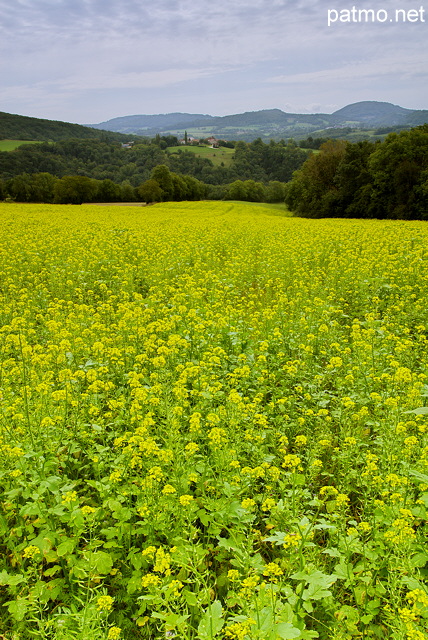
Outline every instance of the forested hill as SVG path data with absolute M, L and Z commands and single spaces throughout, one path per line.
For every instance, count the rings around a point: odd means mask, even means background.
M 55 121 L 24 116 L 0 112 L 0 139 L 36 140 L 45 141 L 56 141 L 74 138 L 86 139 L 93 138 L 111 142 L 120 141 L 124 142 L 129 140 L 130 136 L 115 132 L 105 131 L 76 124 L 59 121 Z
M 404 129 L 428 122 L 428 111 L 408 109 L 387 102 L 371 101 L 361 101 L 346 106 L 330 114 L 309 114 L 287 113 L 279 109 L 268 109 L 223 116 L 216 116 L 175 113 L 151 115 L 139 115 L 118 117 L 106 122 L 92 125 L 104 129 L 129 133 L 133 132 L 152 137 L 158 134 L 171 134 L 183 137 L 185 130 L 194 137 L 206 137 L 210 135 L 227 140 L 239 140 L 252 141 L 260 136 L 263 140 L 276 139 L 299 138 L 309 135 L 316 137 L 336 137 L 345 138 L 351 141 L 383 135 L 389 131 Z M 380 128 L 389 130 L 377 131 Z

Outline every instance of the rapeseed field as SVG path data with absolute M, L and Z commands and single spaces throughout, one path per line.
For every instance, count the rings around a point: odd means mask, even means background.
M 428 620 L 427 566 L 428 427 L 428 228 L 424 222 L 359 220 L 307 220 L 274 216 L 268 209 L 242 204 L 199 202 L 161 204 L 144 208 L 0 204 L 1 389 L 0 635 L 8 640 L 50 639 L 109 640 L 241 640 L 390 638 L 396 640 L 425 640 Z

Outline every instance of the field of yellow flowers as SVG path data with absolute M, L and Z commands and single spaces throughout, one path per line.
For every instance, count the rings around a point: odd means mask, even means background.
M 390 638 L 396 640 L 425 640 L 428 621 L 428 561 L 426 516 L 428 505 L 428 226 L 422 222 L 358 220 L 308 220 L 275 216 L 271 210 L 244 204 L 199 202 L 158 204 L 147 208 L 0 204 L 1 421 L 0 440 L 0 636 L 9 640 L 241 640 Z

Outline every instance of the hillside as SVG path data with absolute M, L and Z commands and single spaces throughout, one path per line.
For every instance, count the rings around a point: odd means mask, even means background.
M 415 112 L 411 109 L 407 109 L 386 102 L 364 101 L 348 105 L 330 115 L 330 121 L 339 124 L 344 124 L 348 122 L 353 122 L 362 125 L 379 126 L 398 125 L 402 125 L 406 124 L 406 118 Z
M 147 115 L 135 115 L 119 117 L 97 124 L 87 125 L 90 127 L 111 131 L 126 133 L 135 133 L 146 129 L 161 128 L 172 126 L 183 125 L 189 122 L 200 121 L 204 121 L 211 122 L 212 116 L 200 114 L 174 113 L 167 114 Z
M 77 124 L 30 117 L 0 112 L 0 139 L 35 140 L 58 141 L 73 138 L 95 138 L 110 142 L 117 141 L 125 141 L 129 140 L 129 135 L 125 135 L 111 131 L 103 131 Z
M 195 115 L 182 113 L 176 114 L 125 116 L 92 126 L 119 131 L 125 131 L 143 135 L 153 136 L 159 133 L 170 133 L 180 136 L 184 135 L 184 130 L 196 137 L 205 137 L 211 134 L 219 138 L 251 141 L 258 137 L 266 139 L 297 138 L 309 135 L 325 135 L 326 130 L 332 128 L 343 129 L 348 127 L 353 131 L 341 131 L 341 137 L 352 139 L 352 136 L 371 137 L 377 132 L 373 131 L 380 127 L 411 127 L 428 121 L 428 113 L 405 108 L 385 102 L 363 101 L 348 105 L 330 114 L 304 114 L 288 113 L 278 109 L 259 110 L 224 116 Z M 372 129 L 363 134 L 363 129 Z

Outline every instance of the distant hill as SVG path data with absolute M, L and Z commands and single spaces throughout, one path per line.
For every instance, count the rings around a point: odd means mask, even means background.
M 220 138 L 252 140 L 259 136 L 263 138 L 296 138 L 308 135 L 325 135 L 326 130 L 351 128 L 355 135 L 354 130 L 375 129 L 382 127 L 411 127 L 428 121 L 427 112 L 408 109 L 387 102 L 363 101 L 348 105 L 330 114 L 302 114 L 288 113 L 278 109 L 261 110 L 223 116 L 217 116 L 176 113 L 153 115 L 141 115 L 120 117 L 92 126 L 112 130 L 151 136 L 170 133 L 182 136 L 185 129 L 191 134 L 197 137 L 205 137 L 210 134 Z M 346 137 L 348 132 L 343 131 L 343 137 Z M 362 132 L 359 137 L 365 137 Z
M 97 124 L 87 125 L 94 128 L 125 133 L 135 133 L 145 130 L 143 129 L 163 128 L 171 126 L 183 125 L 188 122 L 192 122 L 196 120 L 201 121 L 210 121 L 214 118 L 210 115 L 196 114 L 178 113 L 174 113 L 151 115 L 135 115 L 119 117 Z
M 153 137 L 159 134 L 172 134 L 182 138 L 186 129 L 189 135 L 205 138 L 211 135 L 226 140 L 240 140 L 251 141 L 259 137 L 264 140 L 293 138 L 298 140 L 308 136 L 319 137 L 339 137 L 353 141 L 369 137 L 373 139 L 384 137 L 389 131 L 417 126 L 428 122 L 428 110 L 411 110 L 386 102 L 364 101 L 348 105 L 330 114 L 302 114 L 288 113 L 278 109 L 259 110 L 224 116 L 213 116 L 205 114 L 174 113 L 151 115 L 135 115 L 118 117 L 108 121 L 89 126 L 18 115 L 0 112 L 0 139 L 58 141 L 73 138 L 94 138 L 109 142 L 125 142 L 138 136 Z
M 331 123 L 345 124 L 343 123 L 352 122 L 373 126 L 402 125 L 406 123 L 406 118 L 414 112 L 414 110 L 408 109 L 386 102 L 366 101 L 360 102 L 348 105 L 330 115 Z
M 120 141 L 124 142 L 129 140 L 129 135 L 125 136 L 119 133 L 105 131 L 76 124 L 59 121 L 55 121 L 24 116 L 0 112 L 0 139 L 6 139 L 56 141 L 73 138 L 96 138 L 111 142 L 116 141 Z

